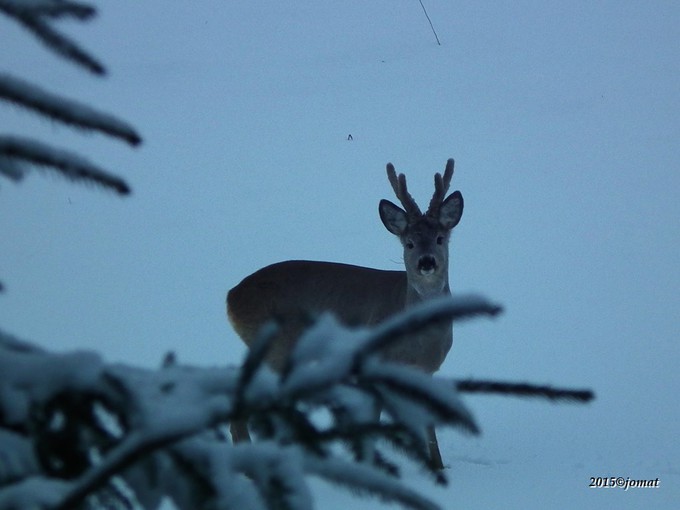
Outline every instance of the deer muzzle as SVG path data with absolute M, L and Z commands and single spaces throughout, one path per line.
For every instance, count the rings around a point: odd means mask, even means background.
M 437 264 L 436 260 L 433 256 L 429 255 L 425 255 L 420 257 L 418 261 L 417 268 L 420 274 L 426 276 L 431 275 L 435 273 L 437 269 Z

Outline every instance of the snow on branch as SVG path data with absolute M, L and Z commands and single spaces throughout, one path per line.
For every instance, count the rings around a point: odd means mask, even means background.
M 366 410 L 397 394 L 419 412 L 418 424 L 465 422 L 464 428 L 477 430 L 471 415 L 449 384 L 416 373 L 411 369 L 382 362 L 377 356 L 357 356 L 374 339 L 372 330 L 349 330 L 327 316 L 305 334 L 285 376 L 276 374 L 263 362 L 269 332 L 263 332 L 261 353 L 247 356 L 242 368 L 198 368 L 173 364 L 154 370 L 105 363 L 93 353 L 52 354 L 5 334 L 0 334 L 0 432 L 0 443 L 12 451 L 12 464 L 29 466 L 24 471 L 0 470 L 0 503 L 30 497 L 21 484 L 38 475 L 58 484 L 61 500 L 50 509 L 67 509 L 80 504 L 93 494 L 107 493 L 110 498 L 126 500 L 125 491 L 114 490 L 114 483 L 125 484 L 131 494 L 148 509 L 164 495 L 172 498 L 180 509 L 197 508 L 208 501 L 220 508 L 313 508 L 306 480 L 310 474 L 413 509 L 433 509 L 436 505 L 401 484 L 396 470 L 389 470 L 379 456 L 361 456 L 347 445 L 366 438 L 386 437 L 422 450 L 420 458 L 427 457 L 422 442 L 411 440 L 415 432 L 399 423 L 398 412 L 389 423 L 368 424 Z M 235 418 L 250 418 L 261 439 L 258 443 L 232 446 L 219 431 Z M 333 366 L 336 353 L 322 347 L 326 344 L 346 345 L 345 362 L 325 378 L 316 375 L 314 365 Z M 311 413 L 325 407 L 331 417 L 340 405 L 346 410 L 338 421 L 318 422 Z M 361 468 L 344 453 L 339 458 L 337 445 L 346 445 L 355 461 L 362 460 Z
M 131 190 L 127 183 L 120 178 L 98 167 L 77 154 L 52 147 L 32 139 L 12 136 L 0 136 L 0 174 L 15 180 L 23 178 L 31 166 L 54 170 L 61 175 L 75 181 L 83 181 L 99 185 L 123 195 L 129 194 Z
M 418 430 L 424 430 L 429 423 L 449 423 L 473 434 L 478 434 L 480 431 L 472 416 L 458 396 L 456 392 L 452 392 L 445 384 L 432 386 L 432 377 L 418 370 L 393 363 L 373 362 L 367 364 L 364 377 L 364 382 L 377 385 L 381 393 L 389 393 L 398 396 L 400 402 L 407 401 L 413 402 L 407 409 L 405 413 L 400 413 L 401 421 L 411 420 L 415 417 L 424 417 L 426 422 L 417 424 Z M 414 405 L 425 407 L 419 412 L 415 411 L 410 407 Z
M 480 429 L 450 380 L 431 376 L 382 359 L 374 346 L 386 346 L 437 321 L 499 312 L 499 307 L 481 298 L 446 299 L 406 311 L 384 325 L 369 329 L 348 329 L 325 314 L 299 339 L 284 373 L 274 373 L 264 361 L 276 328 L 268 325 L 240 367 L 192 367 L 170 362 L 155 370 L 105 362 L 93 352 L 54 354 L 0 332 L 0 464 L 0 510 L 28 507 L 55 510 L 98 507 L 156 509 L 163 498 L 170 498 L 178 509 L 210 508 L 246 510 L 274 509 L 311 510 L 314 506 L 307 480 L 310 475 L 356 492 L 417 510 L 433 510 L 438 507 L 428 498 L 400 483 L 398 463 L 391 457 L 405 455 L 431 473 L 436 481 L 446 483 L 445 476 L 429 463 L 424 431 L 427 427 L 449 425 L 474 434 Z M 259 441 L 249 444 L 227 442 L 225 430 L 234 420 L 248 420 Z M 385 408 L 386 420 L 376 420 L 373 409 Z M 460 391 L 476 388 L 470 381 L 459 381 Z M 497 388 L 482 381 L 477 387 Z
M 34 85 L 0 72 L 0 98 L 4 98 L 9 101 L 33 110 L 61 122 L 85 129 L 92 129 L 123 140 L 134 146 L 141 143 L 141 138 L 130 125 L 108 114 L 101 112 L 82 103 L 76 102 L 48 92 Z
M 485 316 L 494 317 L 502 312 L 502 307 L 489 301 L 482 297 L 474 295 L 461 295 L 454 297 L 445 297 L 429 300 L 424 306 L 414 307 L 392 317 L 376 327 L 372 340 L 357 356 L 365 356 L 384 349 L 386 345 L 393 341 L 393 337 L 399 337 L 419 331 L 427 325 L 443 321 L 457 321 L 472 318 L 478 316 Z
M 69 16 L 81 20 L 90 19 L 96 12 L 94 8 L 86 4 L 71 1 L 43 0 L 0 0 L 0 11 L 12 18 L 31 32 L 50 49 L 59 55 L 77 64 L 95 74 L 101 75 L 105 74 L 105 68 L 101 63 L 69 38 L 65 36 L 52 27 L 51 23 L 53 19 Z
M 503 308 L 479 296 L 462 296 L 431 299 L 419 306 L 410 308 L 388 319 L 371 330 L 343 330 L 342 341 L 329 341 L 329 337 L 337 334 L 337 329 L 341 328 L 332 315 L 326 314 L 321 316 L 313 329 L 301 338 L 289 359 L 289 366 L 284 367 L 283 374 L 287 390 L 292 395 L 303 393 L 309 381 L 330 386 L 336 383 L 338 376 L 348 370 L 358 371 L 368 356 L 373 356 L 406 335 L 415 333 L 434 323 L 445 321 L 456 321 L 481 315 L 494 316 L 501 312 Z M 294 378 L 289 374 L 292 364 L 303 365 L 307 368 L 305 372 L 299 370 Z
M 48 478 L 40 476 L 27 478 L 6 488 L 0 488 L 0 508 L 3 510 L 24 510 L 28 509 L 35 510 L 50 509 L 59 504 L 70 487 L 70 483 L 62 480 Z
M 400 484 L 396 484 L 393 477 L 362 464 L 351 463 L 341 459 L 333 459 L 321 463 L 318 458 L 307 458 L 306 463 L 306 468 L 309 473 L 359 492 L 359 494 L 366 494 L 383 497 L 400 504 L 405 507 L 422 510 L 435 510 L 440 508 L 430 500 Z

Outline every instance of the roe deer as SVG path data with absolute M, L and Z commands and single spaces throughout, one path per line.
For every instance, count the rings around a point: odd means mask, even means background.
M 393 164 L 387 164 L 388 179 L 403 209 L 383 198 L 379 204 L 379 215 L 387 230 L 398 237 L 403 246 L 405 271 L 388 271 L 337 263 L 295 260 L 277 263 L 258 270 L 229 291 L 227 298 L 227 314 L 235 330 L 248 346 L 254 341 L 260 328 L 271 319 L 279 321 L 280 330 L 269 351 L 267 361 L 274 370 L 281 371 L 295 342 L 309 322 L 309 317 L 327 311 L 332 312 L 344 324 L 368 326 L 376 324 L 407 307 L 438 296 L 450 295 L 448 276 L 450 233 L 460 220 L 463 210 L 463 198 L 459 190 L 446 197 L 454 169 L 454 159 L 448 159 L 443 177 L 438 173 L 434 177 L 435 190 L 427 211 L 424 215 L 408 191 L 404 174 L 396 175 Z M 382 355 L 384 359 L 413 366 L 431 374 L 438 370 L 452 345 L 452 327 L 450 322 L 431 326 L 419 334 L 406 337 L 385 350 Z M 443 468 L 434 428 L 428 430 L 430 456 L 434 466 Z M 236 421 L 232 426 L 232 438 L 236 441 L 249 439 L 247 425 Z

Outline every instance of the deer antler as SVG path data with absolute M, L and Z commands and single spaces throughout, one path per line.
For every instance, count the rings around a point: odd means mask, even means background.
M 422 215 L 421 211 L 413 198 L 407 190 L 406 179 L 404 174 L 399 174 L 397 178 L 394 166 L 390 163 L 388 163 L 386 168 L 389 181 L 394 191 L 396 196 L 402 204 L 406 212 L 410 216 L 414 216 L 418 217 Z
M 426 214 L 430 216 L 437 217 L 439 216 L 439 209 L 445 197 L 450 185 L 454 170 L 454 159 L 448 159 L 443 178 L 440 173 L 436 173 L 434 178 L 435 190 Z

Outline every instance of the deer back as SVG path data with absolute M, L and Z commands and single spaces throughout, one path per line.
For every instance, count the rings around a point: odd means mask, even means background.
M 268 360 L 275 369 L 281 369 L 298 336 L 320 313 L 331 312 L 343 323 L 350 326 L 368 326 L 376 324 L 404 308 L 406 299 L 406 273 L 402 271 L 386 271 L 339 263 L 296 260 L 272 264 L 250 275 L 228 292 L 227 299 L 227 314 L 235 330 L 248 346 L 252 343 L 261 327 L 269 321 L 274 320 L 279 324 L 279 333 L 272 345 Z

